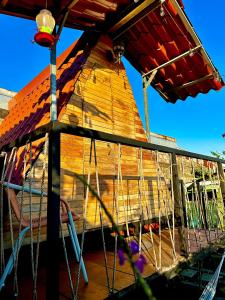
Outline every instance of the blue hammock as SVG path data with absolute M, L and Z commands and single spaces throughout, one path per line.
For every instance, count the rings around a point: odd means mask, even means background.
M 212 277 L 212 278 L 206 286 L 202 294 L 199 299 L 200 300 L 212 300 L 214 297 L 216 293 L 216 291 L 217 285 L 221 270 L 224 261 L 225 255 L 225 251 L 221 259 L 221 261 L 214 274 Z

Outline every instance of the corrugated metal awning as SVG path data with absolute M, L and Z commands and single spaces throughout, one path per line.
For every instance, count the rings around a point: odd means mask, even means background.
M 132 19 L 129 25 L 124 24 L 119 28 L 114 31 L 111 28 L 111 33 L 115 40 L 122 40 L 126 46 L 125 56 L 137 70 L 145 76 L 149 77 L 153 72 L 157 72 L 151 84 L 160 94 L 166 101 L 174 103 L 179 99 L 185 100 L 189 96 L 195 97 L 199 93 L 207 93 L 212 89 L 217 90 L 221 89 L 224 84 L 217 70 L 205 50 L 186 15 L 183 10 L 183 6 L 181 1 L 171 0 L 163 1 L 149 1 L 149 5 L 145 7 L 146 13 L 139 16 L 140 18 Z

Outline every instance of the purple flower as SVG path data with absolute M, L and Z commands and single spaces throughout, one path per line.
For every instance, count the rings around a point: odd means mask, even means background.
M 118 252 L 119 263 L 121 266 L 124 265 L 126 259 L 124 255 L 124 253 L 122 249 L 119 249 Z
M 137 260 L 136 259 L 135 265 L 140 272 L 141 273 L 143 273 L 144 267 L 144 265 L 148 264 L 147 263 L 145 257 L 141 254 Z
M 129 244 L 129 245 L 132 255 L 137 254 L 139 251 L 139 246 L 135 241 L 131 241 Z

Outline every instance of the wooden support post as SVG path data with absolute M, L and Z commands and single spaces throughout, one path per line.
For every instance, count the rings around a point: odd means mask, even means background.
M 222 163 L 219 162 L 217 163 L 218 167 L 218 173 L 220 182 L 220 186 L 223 200 L 224 206 L 225 204 L 225 180 L 224 171 Z
M 186 257 L 188 256 L 186 239 L 185 238 L 184 220 L 183 209 L 182 200 L 181 187 L 179 178 L 177 161 L 175 152 L 172 155 L 172 170 L 174 195 L 174 206 L 175 222 L 176 226 L 178 229 L 178 233 L 180 245 L 180 254 Z
M 47 272 L 46 295 L 46 300 L 59 300 L 59 269 L 60 247 L 59 233 L 60 231 L 60 133 L 55 130 L 53 124 L 53 128 L 49 135 L 49 141 L 48 164 L 48 195 L 47 218 Z

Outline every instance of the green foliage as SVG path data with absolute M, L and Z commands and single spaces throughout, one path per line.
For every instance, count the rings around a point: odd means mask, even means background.
M 209 170 L 207 168 L 197 167 L 196 166 L 195 173 L 195 178 L 198 179 L 203 179 L 203 174 L 204 176 L 204 180 L 209 180 L 210 174 L 209 175 Z
M 221 151 L 223 152 L 221 153 L 217 151 L 211 151 L 211 154 L 215 157 L 219 159 L 225 159 L 225 151 Z

